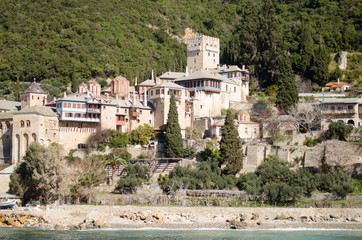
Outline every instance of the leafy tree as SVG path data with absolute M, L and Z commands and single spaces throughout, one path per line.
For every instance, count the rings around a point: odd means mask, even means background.
M 126 161 L 130 160 L 132 157 L 131 153 L 128 152 L 127 149 L 123 148 L 118 148 L 120 149 L 116 149 L 113 151 L 114 155 L 118 156 Z
M 328 131 L 327 131 L 326 135 L 328 139 L 337 139 L 341 141 L 346 141 L 346 138 L 350 135 L 353 130 L 353 126 L 348 124 L 346 124 L 341 121 L 336 121 L 338 122 L 331 122 L 329 125 Z
M 218 149 L 212 141 L 210 141 L 206 143 L 206 149 L 205 147 L 204 151 L 200 152 L 200 155 L 204 161 L 209 160 L 215 160 L 218 162 L 218 166 L 221 166 L 222 162 L 222 158 L 221 158 L 219 149 Z
M 222 130 L 222 138 L 220 142 L 220 151 L 223 163 L 227 164 L 223 170 L 227 173 L 230 174 L 236 174 L 242 169 L 243 165 L 243 157 L 244 159 L 241 140 L 239 137 L 237 129 L 235 127 L 234 119 L 230 110 L 229 110 L 227 114 L 225 119 L 225 123 L 221 130 Z
M 183 146 L 183 142 L 181 133 L 181 129 L 178 120 L 178 115 L 176 103 L 175 98 L 176 97 L 172 94 L 171 96 L 166 129 L 165 145 L 165 149 L 164 151 L 166 156 L 171 158 L 182 157 L 184 151 Z
M 285 55 L 283 55 L 278 58 L 278 71 L 275 76 L 278 88 L 276 103 L 280 108 L 285 109 L 294 105 L 298 102 L 298 91 L 295 82 L 295 77 L 294 77 L 289 58 Z
M 62 182 L 64 176 L 64 172 L 66 169 L 64 160 L 62 158 L 62 149 L 58 146 L 51 146 L 47 148 L 37 143 L 31 143 L 26 152 L 23 161 L 15 170 L 15 173 L 11 176 L 10 191 L 17 194 L 22 194 L 23 200 L 26 202 L 33 199 L 37 200 L 41 199 L 42 201 L 47 202 L 58 198 L 63 187 Z
M 328 66 L 330 61 L 330 57 L 328 52 L 326 48 L 321 43 L 315 55 L 311 69 L 311 73 L 313 77 L 313 81 L 321 86 L 324 86 L 327 82 L 329 78 Z
M 146 145 L 150 140 L 150 139 L 155 137 L 155 132 L 153 129 L 153 127 L 147 124 L 142 125 L 144 126 L 138 126 L 136 129 L 132 130 L 129 137 L 131 141 L 133 144 L 137 144 Z
M 129 164 L 125 169 L 127 176 L 123 178 L 120 179 L 117 184 L 116 190 L 122 192 L 122 193 L 131 192 L 133 193 L 137 188 L 138 187 L 142 185 L 142 183 L 149 181 L 150 177 L 150 172 L 149 168 L 145 165 L 142 165 L 138 163 L 136 164 Z

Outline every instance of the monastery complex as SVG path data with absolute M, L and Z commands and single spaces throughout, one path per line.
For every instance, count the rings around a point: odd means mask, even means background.
M 111 129 L 121 132 L 131 131 L 141 125 L 148 124 L 160 131 L 165 130 L 171 95 L 175 96 L 182 133 L 184 137 L 187 130 L 193 130 L 197 121 L 203 121 L 208 123 L 206 127 L 209 137 L 220 136 L 223 120 L 212 120 L 221 116 L 221 110 L 229 108 L 230 104 L 246 102 L 246 98 L 249 93 L 249 71 L 244 67 L 219 65 L 220 50 L 219 39 L 203 35 L 188 39 L 187 46 L 187 66 L 185 72 L 167 72 L 155 78 L 152 71 L 151 78 L 139 84 L 132 86 L 126 78 L 119 76 L 112 80 L 110 89 L 102 90 L 100 84 L 94 80 L 79 85 L 76 93 L 68 94 L 50 100 L 39 84 L 34 81 L 21 96 L 21 103 L 6 101 L 0 101 L 0 135 L 2 143 L 0 147 L 0 161 L 14 164 L 21 161 L 30 142 L 38 142 L 46 146 L 54 142 L 62 145 L 66 151 L 84 147 L 90 135 L 100 130 Z M 256 138 L 259 134 L 259 127 L 254 123 L 250 122 L 249 115 L 246 113 L 237 118 L 240 124 L 245 123 L 240 129 L 240 135 L 245 139 Z

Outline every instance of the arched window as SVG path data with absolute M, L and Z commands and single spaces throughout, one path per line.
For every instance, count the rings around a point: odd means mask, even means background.
M 9 128 L 10 128 L 10 122 L 8 121 L 6 121 L 6 127 Z
M 26 126 L 29 127 L 31 126 L 29 125 L 31 125 L 29 120 L 26 121 Z
M 25 125 L 24 121 L 20 121 L 20 127 L 24 127 Z

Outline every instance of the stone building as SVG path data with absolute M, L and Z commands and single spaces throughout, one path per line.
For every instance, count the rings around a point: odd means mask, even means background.
M 1 112 L 0 115 L 0 142 L 1 140 L 0 147 L 0 164 L 5 163 L 9 163 L 11 162 L 12 152 L 12 136 L 13 114 L 10 112 Z
M 321 102 L 322 120 L 322 130 L 327 130 L 330 122 L 335 121 L 341 121 L 346 124 L 350 124 L 357 128 L 362 126 L 362 98 L 336 98 L 328 99 L 327 98 Z
M 198 70 L 205 70 L 219 66 L 220 50 L 220 44 L 218 38 L 202 35 L 199 36 L 193 37 L 187 39 L 187 66 L 190 70 L 190 71 L 194 72 Z
M 51 108 L 44 106 L 27 106 L 19 111 L 13 112 L 12 141 L 12 163 L 17 163 L 21 161 L 24 155 L 27 148 L 31 142 L 38 142 L 43 145 L 48 146 L 53 142 L 59 143 L 59 132 L 58 117 L 56 113 Z
M 150 100 L 152 101 L 155 111 L 154 115 L 155 117 L 154 127 L 158 128 L 167 123 L 168 113 L 170 105 L 170 101 L 172 93 L 175 97 L 176 103 L 178 111 L 179 123 L 182 131 L 182 135 L 185 136 L 185 132 L 186 128 L 191 127 L 191 118 L 192 120 L 190 109 L 188 109 L 186 103 L 188 99 L 188 91 L 183 87 L 177 84 L 170 82 L 165 82 L 155 86 L 150 89 Z
M 0 113 L 3 112 L 16 111 L 20 110 L 21 104 L 21 102 L 12 101 L 4 100 L 0 100 Z
M 47 93 L 41 88 L 39 84 L 34 81 L 26 90 L 25 92 L 21 94 L 21 108 L 23 108 L 27 106 L 45 106 L 47 102 Z
M 77 93 L 82 94 L 87 94 L 88 92 L 92 94 L 92 95 L 96 97 L 100 97 L 101 95 L 101 85 L 94 79 L 90 79 L 92 80 L 89 80 L 88 84 L 85 84 L 83 81 L 82 83 L 78 85 L 77 89 Z
M 121 76 L 118 76 L 111 81 L 111 94 L 114 96 L 118 96 L 119 99 L 121 99 L 125 100 L 129 98 L 130 86 L 130 82 L 124 77 L 120 75 Z

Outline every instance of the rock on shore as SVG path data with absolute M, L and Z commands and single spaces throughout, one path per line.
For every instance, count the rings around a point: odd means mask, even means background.
M 28 226 L 45 227 L 58 230 L 80 230 L 106 228 L 133 228 L 137 227 L 186 228 L 239 228 L 254 229 L 283 228 L 329 228 L 362 229 L 362 209 L 358 208 L 253 208 L 219 207 L 191 207 L 157 206 L 111 206 L 66 205 L 62 206 L 51 206 L 36 208 L 19 208 L 15 210 L 5 210 L 0 212 L 0 226 Z

